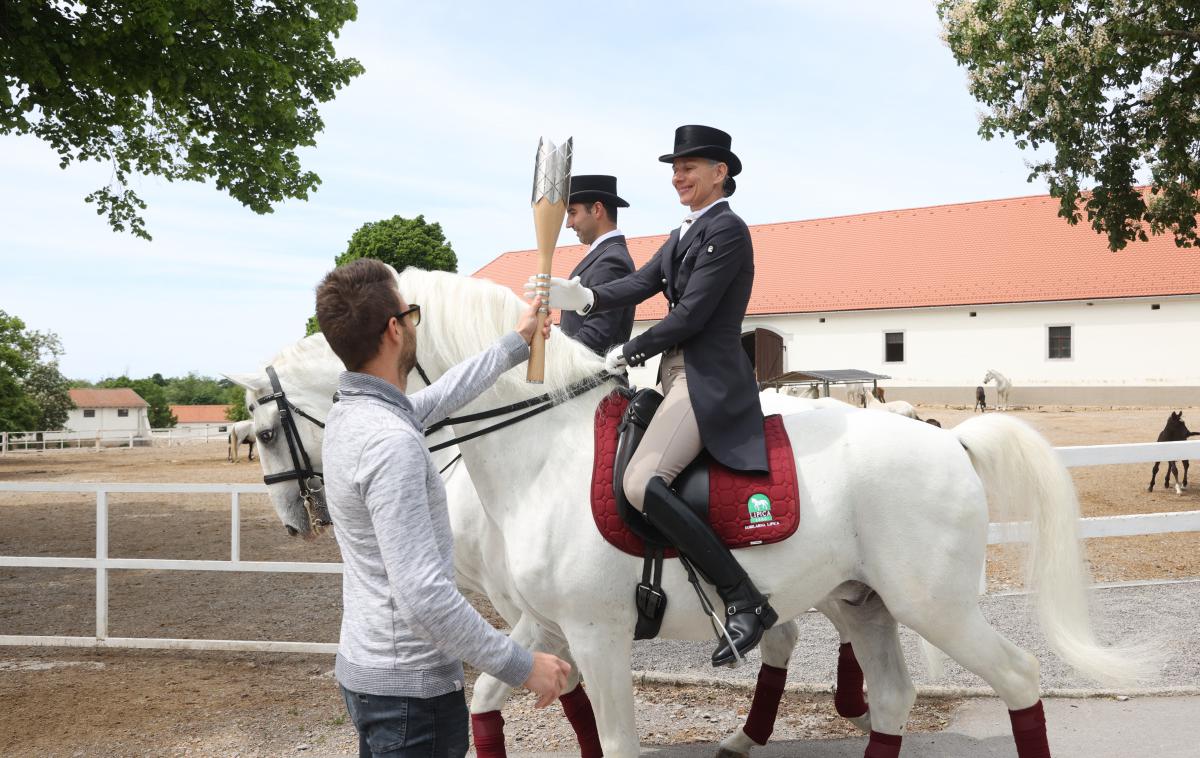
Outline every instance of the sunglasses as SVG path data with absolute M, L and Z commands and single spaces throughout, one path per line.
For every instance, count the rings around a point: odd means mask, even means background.
M 394 318 L 399 322 L 407 319 L 410 324 L 414 327 L 418 326 L 421 320 L 421 314 L 419 305 L 414 304 L 402 312 L 395 314 Z M 390 326 L 390 318 L 388 324 L 385 324 L 384 331 Z

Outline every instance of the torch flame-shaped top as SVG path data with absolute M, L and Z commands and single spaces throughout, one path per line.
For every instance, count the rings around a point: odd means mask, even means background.
M 541 137 L 536 155 L 531 204 L 535 204 L 544 197 L 551 203 L 566 203 L 569 193 L 573 145 L 573 138 L 568 138 L 566 142 L 556 147 L 549 139 Z

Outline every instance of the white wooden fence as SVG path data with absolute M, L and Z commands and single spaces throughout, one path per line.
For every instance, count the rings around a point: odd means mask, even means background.
M 313 562 L 244 561 L 240 557 L 240 495 L 266 493 L 265 484 L 139 484 L 31 482 L 0 482 L 0 492 L 59 492 L 94 493 L 96 497 L 96 554 L 94 558 L 0 556 L 0 567 L 49 568 L 75 568 L 96 571 L 96 636 L 0 635 L 0 646 L 51 646 L 221 650 L 320 653 L 336 653 L 336 643 L 192 639 L 124 638 L 108 636 L 108 571 L 126 569 L 180 571 L 240 571 L 294 573 L 342 573 L 341 563 Z M 108 493 L 224 493 L 231 497 L 231 539 L 229 560 L 177 560 L 113 558 L 108 555 Z M 1061 460 L 1070 467 L 1152 462 L 1156 460 L 1200 459 L 1200 440 L 1196 441 L 1072 447 L 1056 448 Z M 1081 519 L 1080 534 L 1085 538 L 1200 531 L 1200 511 Z M 993 524 L 989 527 L 989 545 L 1026 540 L 1027 524 Z
M 13 432 L 0 432 L 0 455 L 19 452 L 57 451 L 79 449 L 97 450 L 114 447 L 131 448 L 137 445 L 163 444 L 167 446 L 197 442 L 223 441 L 228 439 L 228 428 L 235 422 L 231 422 L 149 429 L 147 437 L 146 431 L 98 430 L 76 431 L 68 430 Z

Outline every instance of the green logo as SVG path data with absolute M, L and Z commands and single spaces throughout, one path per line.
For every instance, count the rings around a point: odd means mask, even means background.
M 747 508 L 751 523 L 754 524 L 768 522 L 772 520 L 771 507 L 770 499 L 764 494 L 760 493 L 756 493 L 750 497 L 747 503 Z

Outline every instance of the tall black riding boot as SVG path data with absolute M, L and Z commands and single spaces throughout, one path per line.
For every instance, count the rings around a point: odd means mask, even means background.
M 758 644 L 764 631 L 775 623 L 777 615 L 732 554 L 711 529 L 660 477 L 652 477 L 647 485 L 644 501 L 644 516 L 715 585 L 725 607 L 725 627 L 739 654 L 743 656 Z M 734 662 L 735 655 L 727 639 L 721 641 L 712 657 L 713 666 L 719 666 Z

